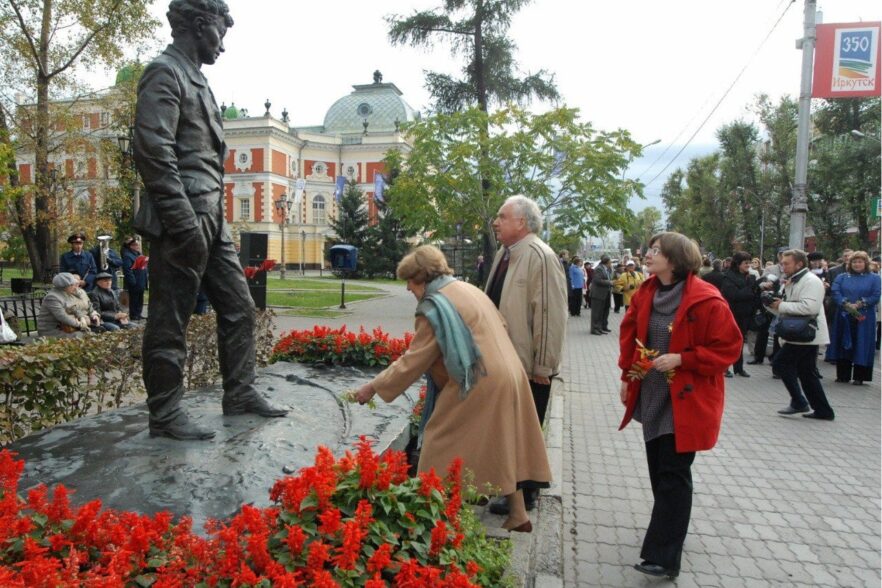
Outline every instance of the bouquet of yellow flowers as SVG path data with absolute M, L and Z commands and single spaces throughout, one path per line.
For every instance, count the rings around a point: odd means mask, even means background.
M 639 339 L 635 339 L 637 344 L 640 357 L 630 368 L 627 374 L 628 379 L 632 381 L 638 381 L 644 379 L 649 371 L 653 369 L 653 359 L 660 355 L 659 351 L 646 347 Z M 675 375 L 675 369 L 664 372 L 666 380 L 669 385 L 672 382 Z

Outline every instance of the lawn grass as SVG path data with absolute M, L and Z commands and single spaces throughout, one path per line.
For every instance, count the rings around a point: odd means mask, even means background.
M 304 309 L 296 309 L 274 310 L 276 316 L 304 317 L 309 318 L 336 318 L 348 315 L 347 311 L 324 309 Z
M 296 278 L 289 278 L 282 280 L 272 273 L 267 276 L 267 286 L 268 290 L 290 289 L 305 290 L 334 290 L 339 292 L 340 288 L 340 279 L 328 280 L 321 278 L 304 278 L 300 277 Z M 373 287 L 363 283 L 351 282 L 346 282 L 346 291 L 379 292 L 380 288 Z
M 267 290 L 267 305 L 274 307 L 292 307 L 302 309 L 308 308 L 313 309 L 333 307 L 340 305 L 340 292 L 336 290 L 299 290 L 293 291 Z M 347 288 L 345 302 L 353 302 L 372 299 L 377 297 L 379 293 L 352 292 Z

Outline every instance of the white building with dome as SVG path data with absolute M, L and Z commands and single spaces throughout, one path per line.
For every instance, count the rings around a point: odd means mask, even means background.
M 263 232 L 269 235 L 268 257 L 280 263 L 284 258 L 287 268 L 318 268 L 323 264 L 325 244 L 332 231 L 328 221 L 337 215 L 336 187 L 338 177 L 356 181 L 365 195 L 365 204 L 372 219 L 377 218 L 374 191 L 376 175 L 385 172 L 382 161 L 388 149 L 395 148 L 407 153 L 409 146 L 400 129 L 400 124 L 418 119 L 420 115 L 402 98 L 402 93 L 393 83 L 383 83 L 380 72 L 374 72 L 374 84 L 353 85 L 353 92 L 337 100 L 328 110 L 321 126 L 292 126 L 287 111 L 280 117 L 273 116 L 271 103 L 266 102 L 264 115 L 249 115 L 233 105 L 222 107 L 226 143 L 229 151 L 225 164 L 225 214 L 235 232 Z M 286 198 L 292 202 L 285 234 L 284 256 L 282 250 L 282 225 L 285 215 L 275 203 Z

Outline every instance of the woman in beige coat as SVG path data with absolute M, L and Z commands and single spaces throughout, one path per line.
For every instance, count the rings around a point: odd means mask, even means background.
M 368 402 L 375 393 L 390 403 L 424 374 L 428 375 L 437 390 L 431 409 L 432 398 L 427 398 L 428 421 L 424 419 L 423 442 L 418 466 L 420 471 L 444 471 L 456 457 L 462 458 L 464 467 L 472 471 L 475 484 L 481 489 L 489 485 L 508 498 L 510 513 L 503 527 L 511 531 L 530 532 L 532 528 L 522 497 L 522 489 L 548 487 L 551 477 L 542 433 L 526 374 L 506 331 L 504 320 L 488 297 L 475 287 L 450 277 L 451 271 L 442 252 L 434 247 L 423 245 L 400 261 L 397 273 L 418 300 L 414 339 L 405 354 L 357 392 L 359 402 Z
M 76 337 L 89 332 L 92 326 L 96 326 L 100 323 L 98 313 L 92 308 L 88 296 L 78 287 L 79 279 L 74 274 L 63 272 L 53 277 L 53 288 L 44 296 L 37 319 L 38 335 L 42 337 Z

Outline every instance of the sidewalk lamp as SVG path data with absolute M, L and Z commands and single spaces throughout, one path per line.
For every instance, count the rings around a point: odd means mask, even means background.
M 293 200 L 289 199 L 286 193 L 282 193 L 279 198 L 274 202 L 276 209 L 280 212 L 282 219 L 279 225 L 281 233 L 281 264 L 280 277 L 283 281 L 286 277 L 285 242 L 285 234 L 289 221 L 289 213 L 294 203 Z
M 129 126 L 126 134 L 117 137 L 118 145 L 125 164 L 129 166 L 133 173 L 133 188 L 134 192 L 133 199 L 133 217 L 137 215 L 140 207 L 140 182 L 138 177 L 134 159 L 133 148 L 133 142 L 134 126 Z

